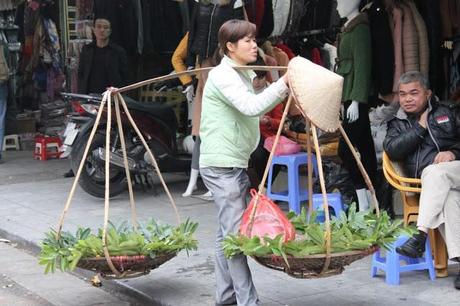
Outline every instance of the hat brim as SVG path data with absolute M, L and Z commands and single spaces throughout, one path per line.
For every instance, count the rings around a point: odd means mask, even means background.
M 308 118 L 312 122 L 321 129 L 328 132 L 334 132 L 340 127 L 340 119 L 339 121 L 342 94 L 343 84 L 343 77 L 333 72 L 302 57 L 298 56 L 291 60 L 288 66 L 288 72 L 291 91 L 295 99 L 300 105 Z

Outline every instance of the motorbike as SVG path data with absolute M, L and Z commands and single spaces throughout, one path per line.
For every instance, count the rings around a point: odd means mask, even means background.
M 124 98 L 131 115 L 155 157 L 157 163 L 161 172 L 190 172 L 191 160 L 191 155 L 181 150 L 177 139 L 178 123 L 176 115 L 172 107 L 166 104 L 139 102 L 124 95 Z M 94 125 L 96 117 L 102 98 L 101 96 L 97 96 L 66 93 L 61 93 L 62 98 L 70 101 L 74 111 L 71 115 L 65 131 L 64 155 L 68 155 L 73 172 L 77 173 L 89 136 Z M 105 148 L 107 113 L 105 108 L 85 162 L 78 184 L 88 193 L 96 197 L 104 198 L 105 189 Z M 125 138 L 129 169 L 134 184 L 138 184 L 142 186 L 154 187 L 153 180 L 155 173 L 154 165 L 140 139 L 131 125 L 123 109 L 120 109 L 122 125 Z M 127 189 L 127 183 L 119 134 L 115 119 L 112 119 L 113 128 L 110 137 L 110 197 L 114 197 Z M 111 118 L 116 118 L 114 109 Z

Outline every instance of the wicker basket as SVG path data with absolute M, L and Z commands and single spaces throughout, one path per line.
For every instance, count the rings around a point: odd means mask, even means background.
M 295 278 L 309 279 L 310 278 L 319 278 L 331 276 L 339 274 L 343 272 L 345 266 L 350 264 L 355 261 L 363 258 L 373 253 L 378 250 L 377 245 L 364 250 L 360 250 L 336 253 L 331 254 L 331 259 L 328 270 L 323 273 L 322 272 L 326 258 L 325 254 L 319 254 L 302 257 L 296 257 L 288 256 L 289 267 L 283 258 L 284 257 L 271 255 L 257 257 L 253 257 L 258 263 L 269 268 L 283 272 Z
M 168 253 L 159 255 L 154 258 L 147 256 L 140 255 L 138 256 L 112 256 L 110 258 L 114 266 L 122 275 L 117 277 L 109 267 L 105 257 L 91 258 L 84 258 L 79 261 L 77 265 L 80 268 L 93 271 L 100 273 L 103 278 L 130 278 L 137 277 L 148 274 L 151 270 L 155 269 L 164 263 L 168 261 L 177 255 L 176 253 Z

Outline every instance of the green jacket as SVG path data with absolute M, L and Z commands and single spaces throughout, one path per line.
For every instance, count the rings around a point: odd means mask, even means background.
M 201 144 L 200 149 L 200 167 L 230 167 L 247 168 L 250 156 L 258 144 L 260 136 L 259 127 L 259 117 L 267 112 L 284 99 L 288 91 L 285 81 L 281 79 L 271 85 L 261 93 L 255 95 L 252 84 L 255 75 L 254 71 L 247 70 L 238 71 L 233 68 L 237 64 L 225 55 L 220 64 L 210 71 L 203 93 L 200 133 Z
M 371 41 L 371 36 L 367 16 L 364 14 L 359 14 L 347 25 L 339 37 L 338 58 L 338 68 L 336 72 L 344 78 L 342 101 L 354 100 L 363 103 L 367 103 L 371 85 L 372 58 Z

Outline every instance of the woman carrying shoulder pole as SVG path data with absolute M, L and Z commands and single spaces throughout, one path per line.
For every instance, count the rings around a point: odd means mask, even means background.
M 256 75 L 252 70 L 236 70 L 233 66 L 241 66 L 255 62 L 257 58 L 256 29 L 255 25 L 247 21 L 239 20 L 229 20 L 223 24 L 218 33 L 219 48 L 223 56 L 221 63 L 210 71 L 204 90 L 203 97 L 200 131 L 201 142 L 200 172 L 206 186 L 211 192 L 217 208 L 218 220 L 215 266 L 216 282 L 216 305 L 257 305 L 258 298 L 247 262 L 246 256 L 240 255 L 227 260 L 223 255 L 222 244 L 224 236 L 238 232 L 242 216 L 247 206 L 246 197 L 249 181 L 246 171 L 251 153 L 256 149 L 260 138 L 259 125 L 259 117 L 274 107 L 284 99 L 289 92 L 287 74 L 258 94 L 254 93 L 252 82 Z

